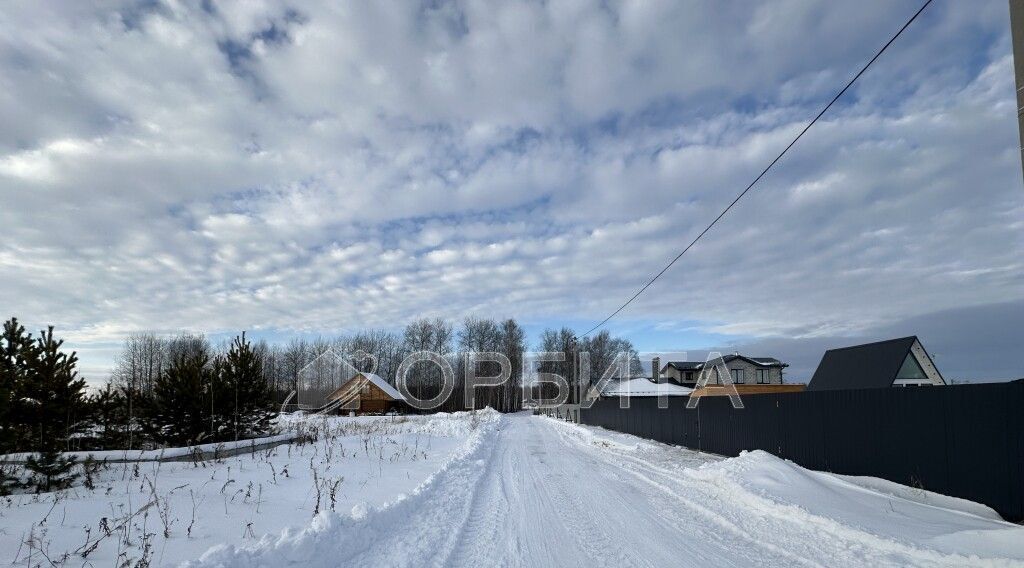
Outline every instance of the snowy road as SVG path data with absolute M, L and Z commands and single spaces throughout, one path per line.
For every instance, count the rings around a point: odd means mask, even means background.
M 436 558 L 439 564 L 458 566 L 483 565 L 537 566 L 542 565 L 567 566 L 666 566 L 684 563 L 695 565 L 750 565 L 758 562 L 793 561 L 780 551 L 750 546 L 748 540 L 706 521 L 690 503 L 680 499 L 671 488 L 677 483 L 647 464 L 634 462 L 580 443 L 559 424 L 537 418 L 513 417 L 505 421 L 472 500 L 469 517 L 462 523 L 450 553 L 442 549 Z
M 314 566 L 722 566 L 783 565 L 837 566 L 866 565 L 964 566 L 985 560 L 873 533 L 808 513 L 803 509 L 771 502 L 716 481 L 713 475 L 693 474 L 701 464 L 721 459 L 675 448 L 636 452 L 638 439 L 613 433 L 604 433 L 525 414 L 496 418 L 470 451 L 430 479 L 414 494 L 380 510 L 317 520 L 311 529 L 248 549 L 211 550 L 200 566 L 273 566 L 295 564 Z M 1013 540 L 1021 538 L 1020 528 L 959 511 L 949 511 L 970 529 L 991 530 Z M 848 490 L 878 496 L 867 489 L 839 480 Z M 936 507 L 900 500 L 898 507 Z M 987 562 L 994 565 L 1020 565 L 998 559 Z

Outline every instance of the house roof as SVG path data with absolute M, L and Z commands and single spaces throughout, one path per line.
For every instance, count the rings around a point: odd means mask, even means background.
M 689 396 L 693 389 L 667 382 L 663 383 L 655 383 L 647 378 L 633 378 L 635 379 L 621 380 L 608 384 L 601 392 L 602 396 L 654 397 L 659 395 L 672 396 Z
M 390 397 L 395 400 L 406 401 L 405 397 L 394 387 L 388 383 L 381 377 L 375 374 L 366 372 L 361 372 L 356 374 L 351 378 L 340 386 L 335 392 L 342 389 L 346 385 L 357 378 L 361 376 L 363 377 L 383 391 Z
M 759 367 L 788 367 L 788 364 L 783 363 L 776 358 L 768 357 L 750 357 L 738 354 L 730 354 L 722 357 L 723 362 L 726 364 L 737 359 L 744 360 Z M 706 361 L 677 361 L 667 363 L 662 370 L 663 371 L 669 367 L 682 371 L 697 371 L 703 369 Z
M 807 391 L 877 388 L 886 388 L 892 386 L 902 366 L 912 350 L 920 354 L 914 357 L 922 367 L 935 373 L 942 380 L 929 357 L 920 345 L 916 335 L 877 342 L 827 350 L 807 387 Z
M 685 371 L 697 370 L 701 369 L 704 363 L 703 362 L 687 361 L 678 361 L 676 362 L 670 362 L 665 365 L 662 371 L 670 367 L 674 368 L 678 370 Z
M 759 364 L 766 366 L 776 366 L 787 367 L 788 365 L 782 362 L 777 359 L 769 357 L 747 357 L 748 360 L 751 360 Z

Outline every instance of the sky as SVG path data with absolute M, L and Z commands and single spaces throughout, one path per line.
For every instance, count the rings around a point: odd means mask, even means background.
M 0 315 L 16 316 L 34 330 L 51 323 L 79 355 L 82 373 L 93 380 L 108 373 L 123 337 L 132 332 L 201 332 L 220 338 L 245 330 L 273 341 L 373 327 L 399 329 L 414 317 L 516 317 L 535 337 L 545 327 L 589 328 L 618 307 L 708 224 L 920 5 L 918 0 L 733 2 L 585 1 L 438 2 L 23 2 L 0 5 Z M 787 360 L 793 380 L 807 380 L 825 348 L 917 333 L 947 376 L 978 381 L 1024 377 L 1024 190 L 1016 120 L 1008 9 L 1006 0 L 935 1 L 827 116 L 689 254 L 607 327 L 644 350 L 732 350 Z

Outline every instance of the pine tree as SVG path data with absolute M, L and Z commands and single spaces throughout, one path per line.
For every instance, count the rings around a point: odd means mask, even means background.
M 215 377 L 215 365 L 211 365 L 209 353 L 204 349 L 184 350 L 174 355 L 168 367 L 156 380 L 151 393 L 139 407 L 145 415 L 144 427 L 153 439 L 166 446 L 180 446 L 208 442 L 219 428 L 216 424 L 211 425 L 211 386 Z
M 27 362 L 28 377 L 24 386 L 25 400 L 31 407 L 23 423 L 32 437 L 32 450 L 39 452 L 26 463 L 27 468 L 35 474 L 37 491 L 49 491 L 67 486 L 76 476 L 70 473 L 75 461 L 60 454 L 66 449 L 71 436 L 81 431 L 84 426 L 85 410 L 85 381 L 76 375 L 77 356 L 75 352 L 68 354 L 62 352 L 63 340 L 55 340 L 52 325 L 36 341 L 35 357 Z
M 229 435 L 235 440 L 257 436 L 266 433 L 270 428 L 270 422 L 276 415 L 274 408 L 272 393 L 263 373 L 263 359 L 260 353 L 254 349 L 244 334 L 235 337 L 229 350 L 219 361 L 217 397 L 219 403 L 219 409 L 225 416 L 228 429 L 224 434 Z
M 16 318 L 12 318 L 4 323 L 2 335 L 0 335 L 0 454 L 15 452 L 21 448 L 24 431 L 20 424 L 25 416 L 23 400 L 29 365 L 37 356 L 36 346 L 31 336 L 18 322 Z M 19 480 L 10 468 L 0 468 L 0 495 L 6 495 L 19 484 Z
M 24 430 L 18 426 L 23 417 L 24 389 L 27 382 L 28 368 L 37 357 L 36 347 L 31 335 L 18 322 L 17 318 L 12 318 L 4 323 L 2 336 L 0 336 L 0 454 L 16 451 L 21 445 L 20 437 Z
M 100 450 L 118 449 L 126 447 L 129 424 L 128 399 L 125 390 L 114 385 L 113 381 L 108 381 L 104 387 L 91 396 L 88 400 L 90 422 L 96 434 L 95 442 Z
M 26 462 L 26 468 L 33 473 L 35 478 L 33 482 L 37 492 L 47 492 L 66 488 L 78 477 L 78 473 L 71 473 L 76 462 L 73 458 L 67 457 L 59 451 L 50 447 L 30 456 Z

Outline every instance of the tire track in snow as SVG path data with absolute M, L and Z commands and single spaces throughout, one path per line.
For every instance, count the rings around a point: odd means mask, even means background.
M 803 563 L 822 566 L 841 565 L 873 566 L 898 564 L 903 565 L 953 567 L 984 563 L 991 566 L 1019 566 L 1016 562 L 1003 559 L 990 559 L 944 554 L 869 533 L 827 518 L 816 516 L 796 506 L 779 504 L 747 491 L 731 491 L 729 485 L 735 482 L 723 480 L 724 485 L 707 481 L 679 470 L 668 469 L 611 447 L 598 447 L 571 434 L 578 426 L 552 421 L 562 439 L 602 458 L 609 464 L 628 472 L 721 527 L 750 539 L 751 545 L 766 547 L 782 552 Z M 786 550 L 760 539 L 752 539 L 751 534 L 769 535 L 787 545 Z
M 951 565 L 963 560 L 938 555 L 935 563 L 906 547 L 893 549 L 893 542 L 863 539 L 850 526 L 838 531 L 806 521 L 794 512 L 766 505 L 685 473 L 686 467 L 671 468 L 644 458 L 674 457 L 658 449 L 648 457 L 594 444 L 579 427 L 527 415 L 491 416 L 470 437 L 464 450 L 409 496 L 385 508 L 354 516 L 330 515 L 319 516 L 308 529 L 242 549 L 226 548 L 212 551 L 194 566 L 274 566 L 302 565 L 314 568 L 333 566 L 659 566 L 876 565 L 897 562 L 925 565 Z M 686 466 L 701 463 L 698 457 L 682 464 Z
M 695 533 L 708 540 L 715 540 L 719 546 L 754 551 L 750 559 L 756 563 L 757 558 L 763 559 L 767 556 L 776 556 L 783 557 L 787 564 L 797 563 L 803 565 L 823 568 L 828 565 L 813 560 L 767 542 L 739 529 L 724 517 L 713 510 L 682 496 L 691 488 L 684 487 L 673 489 L 645 475 L 642 471 L 660 472 L 674 482 L 678 482 L 675 477 L 662 468 L 658 468 L 649 462 L 634 457 L 622 452 L 614 451 L 610 447 L 602 448 L 583 442 L 567 434 L 563 429 L 576 427 L 557 421 L 552 421 L 554 426 L 563 442 L 580 448 L 586 453 L 593 455 L 606 464 L 625 472 L 649 485 L 658 492 L 652 501 L 662 501 L 662 509 L 668 518 L 680 519 L 689 517 L 688 522 L 695 526 Z M 716 526 L 692 520 L 692 515 L 698 515 Z M 664 505 L 668 501 L 673 501 L 683 506 L 684 510 Z M 734 541 L 725 540 L 723 533 L 727 533 L 738 540 Z M 628 461 L 625 463 L 612 459 L 612 457 Z M 626 464 L 632 464 L 639 467 L 630 467 Z M 671 472 L 677 475 L 681 472 Z
M 493 560 L 495 538 L 503 528 L 507 528 L 507 507 L 508 501 L 502 490 L 500 476 L 496 473 L 495 462 L 503 462 L 504 452 L 498 438 L 502 434 L 499 426 L 492 451 L 487 460 L 482 474 L 477 480 L 474 493 L 467 506 L 467 514 L 459 527 L 453 546 L 436 560 L 436 565 L 453 566 L 485 566 L 496 565 Z
M 601 566 L 654 566 L 651 562 L 623 546 L 619 535 L 607 518 L 601 518 L 595 511 L 596 500 L 601 498 L 584 489 L 596 485 L 593 480 L 594 471 L 575 461 L 573 468 L 555 467 L 539 460 L 522 460 L 531 481 L 526 488 L 535 492 L 533 513 L 552 524 L 557 520 L 563 528 L 564 538 L 551 541 L 551 546 L 570 547 L 578 551 L 577 563 L 584 557 L 589 559 L 586 565 Z M 564 461 L 564 447 L 552 447 L 551 438 L 538 429 L 538 424 L 531 420 L 524 423 L 531 432 L 531 437 L 540 440 L 543 453 L 549 460 Z M 615 494 L 603 497 L 615 499 Z
M 701 521 L 692 509 L 672 506 L 660 489 L 653 491 L 646 485 L 638 485 L 631 480 L 632 474 L 623 479 L 620 466 L 607 460 L 598 450 L 576 443 L 561 435 L 558 429 L 562 423 L 542 418 L 534 418 L 546 432 L 547 436 L 557 439 L 562 453 L 578 462 L 585 462 L 587 466 L 579 468 L 585 475 L 600 476 L 610 481 L 584 483 L 588 505 L 598 507 L 605 522 L 616 528 L 618 540 L 647 559 L 653 559 L 654 565 L 717 566 L 787 565 L 807 562 L 780 549 L 762 546 L 747 535 L 717 532 Z

